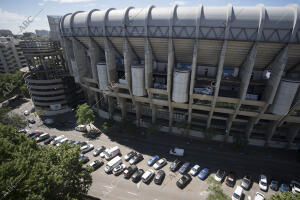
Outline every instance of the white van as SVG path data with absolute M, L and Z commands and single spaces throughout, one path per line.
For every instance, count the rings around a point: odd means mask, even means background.
M 175 147 L 171 149 L 169 153 L 172 155 L 179 156 L 184 156 L 184 149 L 178 148 L 179 147 Z
M 122 160 L 120 156 L 118 156 L 114 158 L 106 164 L 106 166 L 104 170 L 107 174 L 111 172 L 114 168 L 122 163 Z
M 35 141 L 39 142 L 44 140 L 50 137 L 49 133 L 44 133 L 35 139 L 37 140 Z
M 116 156 L 120 153 L 120 150 L 118 146 L 114 146 L 116 147 L 113 147 L 104 152 L 105 156 L 105 159 L 108 160 L 109 160 L 115 157 Z
M 56 145 L 57 146 L 59 146 L 63 143 L 68 141 L 70 139 L 66 138 L 62 138 L 64 139 L 59 140 Z
M 58 142 L 64 138 L 66 137 L 63 135 L 57 137 L 52 141 L 51 142 L 52 145 L 56 145 Z

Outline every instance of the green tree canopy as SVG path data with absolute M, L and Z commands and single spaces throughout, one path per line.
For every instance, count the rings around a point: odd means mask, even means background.
M 89 169 L 84 167 L 78 160 L 80 152 L 79 147 L 69 148 L 68 144 L 64 144 L 56 148 L 45 146 L 37 145 L 36 142 L 28 138 L 23 134 L 17 134 L 14 128 L 0 124 L 0 186 L 1 196 L 5 199 L 12 199 L 16 200 L 21 199 L 33 199 L 37 200 L 41 199 L 83 199 L 83 195 L 87 193 L 92 181 Z
M 77 118 L 78 116 L 77 123 L 78 124 L 82 124 L 86 125 L 94 121 L 95 117 L 94 113 L 93 111 L 87 103 L 85 103 L 83 104 L 78 106 L 76 113 Z
M 300 198 L 300 194 L 298 193 L 299 194 L 294 194 L 290 192 L 285 192 L 283 193 L 276 193 L 271 196 L 269 200 L 299 200 Z
M 22 115 L 16 113 L 10 112 L 11 110 L 10 108 L 4 107 L 5 108 L 0 108 L 0 123 L 4 124 L 5 125 L 9 125 L 16 128 L 20 129 L 25 127 L 28 123 L 25 117 Z

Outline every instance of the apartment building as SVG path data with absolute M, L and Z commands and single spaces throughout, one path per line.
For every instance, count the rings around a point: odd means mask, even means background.
M 296 149 L 300 143 L 300 32 L 299 27 L 300 17 L 299 6 L 291 5 L 283 7 L 265 7 L 261 5 L 254 7 L 234 7 L 230 5 L 223 7 L 181 7 L 176 5 L 170 8 L 150 6 L 146 8 L 136 8 L 130 7 L 120 10 L 112 8 L 105 10 L 80 11 L 63 15 L 60 25 L 62 41 L 70 72 L 87 93 L 88 101 L 101 117 L 118 119 L 131 119 L 141 126 L 148 126 L 152 123 L 161 124 L 162 130 L 179 135 L 182 122 L 185 122 L 190 137 L 203 138 L 205 130 L 212 129 L 217 133 L 215 140 L 232 142 L 236 136 L 248 140 L 248 144 L 253 145 Z
M 27 64 L 24 56 L 19 46 L 19 41 L 11 37 L 0 37 L 0 73 L 15 73 L 15 71 L 23 67 L 26 67 Z

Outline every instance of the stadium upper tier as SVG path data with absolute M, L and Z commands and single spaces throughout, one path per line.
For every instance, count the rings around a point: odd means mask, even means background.
M 63 36 L 73 36 L 78 37 L 82 36 L 133 37 L 170 38 L 191 38 L 219 40 L 258 41 L 264 42 L 287 43 L 300 43 L 299 25 L 300 17 L 299 6 L 295 5 L 289 5 L 285 7 L 264 7 L 262 4 L 254 7 L 234 7 L 230 5 L 223 7 L 206 7 L 201 5 L 197 7 L 181 7 L 177 6 L 169 7 L 158 7 L 150 6 L 146 8 L 137 8 L 129 7 L 125 9 L 119 10 L 111 8 L 103 11 L 96 9 L 86 12 L 81 11 L 67 14 L 62 18 L 60 26 L 61 30 Z

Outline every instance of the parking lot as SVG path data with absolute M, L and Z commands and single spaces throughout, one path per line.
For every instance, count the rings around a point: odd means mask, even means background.
M 122 156 L 133 150 L 143 154 L 144 160 L 138 163 L 137 167 L 146 170 L 152 168 L 147 165 L 147 160 L 154 155 L 158 155 L 167 159 L 169 163 L 161 169 L 167 173 L 162 185 L 156 185 L 152 180 L 148 185 L 142 182 L 134 183 L 130 180 L 124 179 L 122 174 L 117 177 L 112 174 L 108 175 L 104 172 L 104 168 L 107 161 L 104 160 L 105 164 L 96 171 L 92 173 L 93 183 L 89 191 L 90 195 L 103 199 L 118 199 L 122 200 L 129 199 L 150 199 L 154 200 L 165 199 L 206 199 L 208 193 L 207 189 L 209 185 L 206 180 L 202 181 L 197 176 L 193 178 L 190 184 L 182 190 L 176 186 L 176 181 L 182 176 L 178 171 L 174 173 L 169 170 L 169 166 L 176 157 L 168 154 L 169 147 L 161 145 L 156 145 L 149 143 L 136 142 L 125 138 L 115 138 L 108 135 L 102 134 L 98 137 L 94 139 L 90 139 L 84 136 L 84 134 L 68 128 L 49 128 L 46 126 L 32 114 L 29 116 L 36 119 L 36 123 L 28 127 L 29 131 L 38 130 L 47 132 L 51 135 L 64 135 L 71 140 L 80 141 L 84 141 L 95 146 L 95 149 L 101 146 L 110 147 L 119 146 Z M 262 163 L 256 163 L 255 161 L 235 156 L 225 158 L 222 152 L 215 152 L 210 154 L 203 150 L 198 152 L 187 152 L 187 155 L 181 160 L 191 162 L 193 167 L 194 164 L 199 164 L 201 168 L 208 167 L 212 171 L 211 176 L 214 176 L 215 172 L 220 168 L 228 172 L 232 170 L 237 174 L 237 182 L 233 188 L 228 187 L 223 182 L 222 187 L 223 190 L 230 198 L 237 185 L 241 185 L 241 180 L 246 173 L 251 173 L 254 183 L 249 191 L 244 191 L 244 199 L 254 199 L 255 193 L 259 191 L 267 197 L 269 197 L 275 192 L 269 189 L 267 192 L 260 191 L 258 184 L 258 177 L 260 173 L 265 173 L 268 175 L 275 173 L 278 175 L 278 172 L 286 173 L 287 175 L 282 174 L 283 177 L 294 177 L 295 173 L 299 168 L 299 164 L 289 165 L 287 166 L 285 162 L 282 162 L 282 166 L 278 166 L 270 160 Z M 22 113 L 26 110 L 29 110 L 32 106 L 31 102 L 25 102 L 13 112 Z M 86 154 L 90 159 L 89 163 L 100 158 L 92 155 L 93 151 Z M 130 164 L 123 159 L 123 163 L 127 166 Z M 265 171 L 269 168 L 271 172 Z

